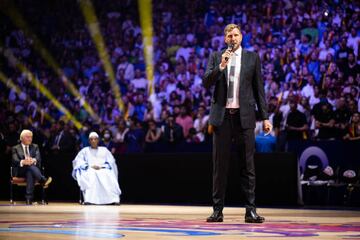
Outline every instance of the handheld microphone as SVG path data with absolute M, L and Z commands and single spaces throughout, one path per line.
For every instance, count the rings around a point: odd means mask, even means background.
M 229 52 L 233 51 L 234 45 L 235 44 L 228 44 L 228 46 L 227 50 L 231 51 Z M 227 57 L 225 57 L 225 61 L 227 62 L 229 58 Z

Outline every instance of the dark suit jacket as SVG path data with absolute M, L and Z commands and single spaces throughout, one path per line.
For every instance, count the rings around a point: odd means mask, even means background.
M 261 74 L 261 69 L 260 58 L 256 53 L 247 51 L 242 48 L 241 60 L 240 83 L 239 91 L 240 115 L 241 124 L 243 128 L 254 128 L 256 120 L 255 115 L 256 105 L 259 112 L 259 115 L 262 120 L 268 119 L 267 111 L 267 107 L 265 99 L 264 86 Z M 214 86 L 210 112 L 209 123 L 214 126 L 220 126 L 224 118 L 227 92 L 227 67 L 221 72 L 219 67 L 221 59 L 222 52 L 214 52 L 210 55 L 207 68 L 203 80 L 204 88 L 209 88 Z
M 60 151 L 61 152 L 70 152 L 75 151 L 75 147 L 76 143 L 74 138 L 73 137 L 70 132 L 64 130 L 61 138 L 59 143 Z M 56 137 L 59 133 L 58 134 L 54 136 L 53 142 L 55 141 Z
M 12 166 L 16 168 L 22 168 L 20 166 L 20 161 L 24 159 L 25 158 L 24 153 L 24 151 L 21 144 L 19 144 L 12 147 Z M 32 144 L 30 145 L 29 146 L 29 152 L 31 157 L 36 159 L 36 166 L 40 168 L 41 166 L 41 157 L 38 145 L 36 144 Z M 15 170 L 14 174 L 17 175 L 17 169 L 15 169 Z

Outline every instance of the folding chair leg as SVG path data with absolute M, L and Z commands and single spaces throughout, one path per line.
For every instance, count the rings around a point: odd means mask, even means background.
M 11 181 L 10 183 L 10 204 L 14 204 L 13 197 L 13 187 Z
M 79 195 L 79 204 L 82 205 L 83 204 L 83 200 L 82 191 L 80 188 Z

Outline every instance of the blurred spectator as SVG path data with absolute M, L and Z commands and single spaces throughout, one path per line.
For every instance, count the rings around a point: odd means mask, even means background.
M 148 143 L 152 143 L 159 142 L 161 138 L 161 129 L 157 127 L 155 122 L 154 120 L 150 120 L 148 123 L 148 130 L 145 137 L 145 142 Z
M 344 139 L 349 140 L 360 140 L 360 113 L 358 112 L 355 113 L 354 112 L 351 118 L 351 121 L 349 125 L 347 130 L 347 134 L 344 137 Z
M 114 140 L 115 144 L 115 152 L 116 154 L 125 153 L 126 151 L 126 145 L 125 138 L 126 140 L 126 135 L 129 131 L 129 129 L 126 124 L 126 121 L 122 119 L 118 122 L 117 131 L 115 134 Z
M 337 99 L 336 104 L 336 109 L 334 112 L 334 116 L 336 132 L 337 139 L 342 139 L 345 135 L 347 131 L 346 130 L 347 127 L 351 117 L 350 111 L 347 108 L 345 104 L 346 104 L 345 98 L 344 97 L 340 97 L 342 98 Z
M 209 115 L 206 114 L 206 110 L 204 106 L 199 106 L 197 116 L 194 122 L 194 128 L 196 132 L 196 134 L 200 142 L 206 141 L 205 140 L 205 134 L 207 130 L 208 124 Z
M 178 124 L 182 127 L 183 131 L 183 136 L 186 138 L 188 134 L 189 130 L 189 129 L 193 127 L 193 121 L 192 117 L 188 114 L 188 110 L 187 110 L 185 105 L 182 105 L 180 108 L 180 113 L 176 118 L 176 123 Z
M 319 106 L 313 106 L 315 107 L 313 108 L 318 110 L 314 113 L 315 121 L 315 125 L 317 132 L 318 130 L 317 138 L 322 139 L 331 139 L 331 140 L 335 139 L 336 135 L 335 127 L 334 126 L 335 122 L 334 115 L 332 108 L 330 104 L 326 102 L 321 102 L 317 104 Z
M 104 129 L 102 135 L 102 145 L 105 146 L 113 155 L 116 151 L 116 147 L 115 143 L 112 138 L 112 134 L 110 130 L 108 129 Z
M 54 152 L 61 153 L 69 153 L 75 151 L 75 141 L 73 137 L 69 131 L 69 126 L 62 121 L 59 121 L 55 126 L 54 130 L 56 131 L 56 134 L 52 142 L 52 148 L 51 148 Z
M 179 143 L 183 138 L 183 130 L 181 126 L 175 122 L 175 120 L 173 116 L 171 115 L 169 115 L 167 119 L 166 123 L 164 127 L 163 134 L 163 138 L 165 142 L 172 144 Z
M 297 110 L 297 103 L 295 100 L 291 100 L 289 104 L 290 108 L 290 112 L 287 116 L 286 123 L 286 130 L 287 140 L 299 140 L 308 139 L 308 135 L 307 130 L 308 130 L 308 126 L 305 114 Z
M 145 135 L 142 127 L 140 122 L 135 118 L 129 118 L 129 130 L 125 136 L 125 140 L 127 144 L 126 152 L 129 153 L 139 153 L 143 151 L 144 135 Z

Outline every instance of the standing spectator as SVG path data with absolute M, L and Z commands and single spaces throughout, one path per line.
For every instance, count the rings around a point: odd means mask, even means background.
M 340 97 L 342 98 L 337 99 L 336 104 L 336 110 L 334 111 L 334 115 L 335 125 L 334 125 L 336 129 L 336 135 L 338 139 L 342 139 L 346 134 L 347 133 L 346 129 L 348 126 L 349 121 L 351 117 L 351 116 L 350 112 L 346 106 L 346 102 L 344 97 Z
M 315 119 L 315 124 L 316 130 L 318 130 L 317 138 L 319 139 L 323 139 L 334 140 L 336 135 L 335 133 L 335 129 L 334 125 L 335 123 L 334 116 L 332 108 L 330 104 L 326 102 L 321 102 L 317 104 L 319 106 L 314 106 L 314 110 L 318 109 L 315 113 L 314 115 Z
M 289 104 L 290 106 L 290 111 L 288 115 L 287 114 L 286 124 L 287 140 L 301 140 L 306 139 L 308 138 L 307 129 L 308 131 L 308 126 L 305 114 L 297 110 L 297 102 L 294 100 L 290 100 Z

